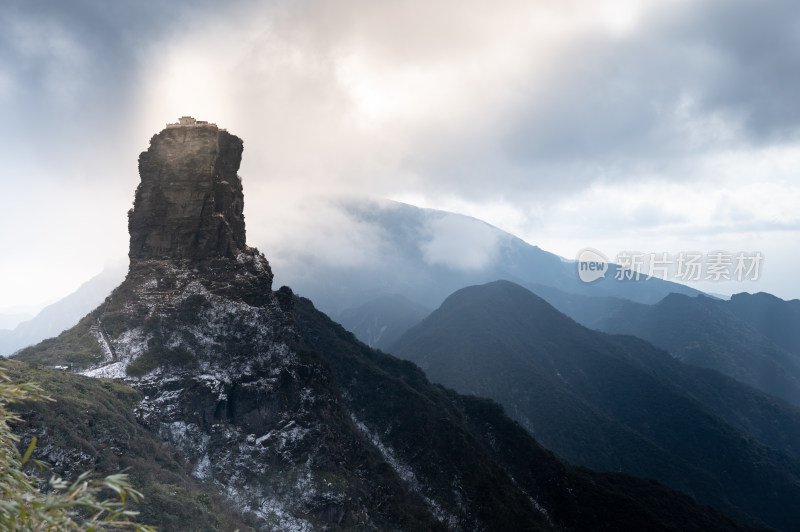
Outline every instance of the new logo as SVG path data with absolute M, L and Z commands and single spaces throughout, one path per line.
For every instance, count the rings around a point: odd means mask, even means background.
M 587 247 L 580 250 L 577 255 L 578 273 L 580 280 L 586 283 L 590 283 L 604 277 L 608 270 L 608 259 L 603 253 L 593 248 Z

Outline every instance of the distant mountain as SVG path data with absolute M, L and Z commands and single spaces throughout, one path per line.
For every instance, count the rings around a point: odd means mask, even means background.
M 777 528 L 792 529 L 800 520 L 800 510 L 792 501 L 800 497 L 800 462 L 755 440 L 747 431 L 757 431 L 743 422 L 737 426 L 727 422 L 707 405 L 730 410 L 732 418 L 774 405 L 782 409 L 782 421 L 795 436 L 800 428 L 800 412 L 752 392 L 722 376 L 678 363 L 667 353 L 633 337 L 612 337 L 581 326 L 526 289 L 507 280 L 462 289 L 446 299 L 442 306 L 398 340 L 391 352 L 419 364 L 431 379 L 457 391 L 495 399 L 539 441 L 569 461 L 604 470 L 618 470 L 652 478 L 693 495 L 698 500 L 737 515 L 747 515 Z M 732 396 L 722 397 L 714 387 L 721 384 Z M 781 435 L 761 426 L 779 444 Z M 796 441 L 785 443 L 797 457 Z
M 342 311 L 339 317 L 339 322 L 369 346 L 378 349 L 384 349 L 396 341 L 404 332 L 417 323 L 430 313 L 431 309 L 415 303 L 404 296 L 397 294 L 385 294 L 377 297 L 356 308 Z
M 103 301 L 110 292 L 126 276 L 123 268 L 108 268 L 102 272 L 84 283 L 73 293 L 41 310 L 35 317 L 19 324 L 13 330 L 0 330 L 0 356 L 7 356 L 24 347 L 35 344 L 44 339 L 55 336 L 74 325 L 84 316 Z
M 695 295 L 700 292 L 687 286 L 658 279 L 617 281 L 613 278 L 617 267 L 612 264 L 605 278 L 588 284 L 578 279 L 576 262 L 568 261 L 475 218 L 443 211 L 421 208 L 393 201 L 353 198 L 334 205 L 344 225 L 338 230 L 352 230 L 360 235 L 349 243 L 348 256 L 364 258 L 339 265 L 316 252 L 313 248 L 282 258 L 276 281 L 293 287 L 295 291 L 310 298 L 324 311 L 337 320 L 352 322 L 352 315 L 359 316 L 357 324 L 372 320 L 395 330 L 401 328 L 401 323 L 390 324 L 379 317 L 366 316 L 364 305 L 373 300 L 393 294 L 400 294 L 421 307 L 436 308 L 452 292 L 467 286 L 505 279 L 525 285 L 540 284 L 571 293 L 620 297 L 643 303 L 654 303 L 673 292 Z M 367 343 L 373 341 L 366 329 L 359 329 L 356 336 Z
M 732 296 L 727 303 L 719 306 L 727 309 L 775 343 L 793 354 L 800 356 L 800 300 L 794 300 L 786 301 L 768 293 L 758 293 L 754 294 L 740 293 Z
M 642 346 L 637 349 L 638 356 L 629 359 L 703 405 L 707 409 L 744 433 L 772 448 L 787 454 L 796 460 L 800 460 L 800 409 L 764 391 L 751 387 L 717 371 L 684 364 L 673 357 L 666 357 L 658 350 L 653 350 L 651 344 L 642 341 Z M 632 304 L 622 299 L 609 297 L 592 297 L 566 293 L 553 288 L 540 285 L 531 285 L 530 290 L 560 311 L 587 327 Z M 629 338 L 626 343 L 636 343 L 635 339 Z M 386 348 L 392 352 L 395 343 Z
M 28 313 L 20 312 L 8 312 L 4 313 L 0 313 L 0 331 L 7 331 L 12 329 L 22 322 L 30 319 L 34 316 Z
M 614 298 L 594 298 L 560 292 L 547 287 L 533 288 L 560 310 L 588 327 L 611 333 L 636 335 L 664 349 L 680 360 L 696 366 L 714 369 L 739 381 L 800 406 L 800 300 L 785 301 L 768 294 L 736 294 L 728 301 L 703 296 L 693 297 L 673 293 L 652 306 Z

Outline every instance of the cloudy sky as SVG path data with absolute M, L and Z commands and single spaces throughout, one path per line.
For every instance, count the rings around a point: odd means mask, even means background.
M 653 0 L 424 0 L 179 1 L 167 3 L 136 0 L 4 0 L 0 16 L 0 185 L 0 311 L 58 300 L 127 252 L 126 216 L 138 181 L 136 161 L 152 135 L 183 114 L 214 122 L 245 139 L 243 175 L 249 240 L 272 258 L 290 247 L 321 241 L 314 234 L 315 198 L 355 192 L 473 215 L 569 259 L 587 245 L 613 256 L 618 252 L 759 251 L 765 255 L 759 283 L 731 283 L 710 287 L 720 293 L 764 290 L 786 298 L 800 298 L 796 269 L 800 255 L 800 3 L 786 0 Z

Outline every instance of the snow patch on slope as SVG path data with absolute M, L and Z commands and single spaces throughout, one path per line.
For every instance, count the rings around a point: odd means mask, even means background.
M 90 327 L 90 333 L 94 336 L 100 347 L 102 352 L 103 352 L 104 362 L 108 363 L 113 361 L 113 352 L 110 345 L 107 341 L 105 336 L 100 329 L 100 325 L 94 325 Z
M 149 337 L 145 334 L 140 326 L 133 329 L 124 331 L 117 339 L 111 341 L 111 345 L 106 341 L 106 337 L 98 330 L 91 330 L 104 353 L 104 364 L 99 367 L 89 369 L 80 373 L 86 376 L 98 378 L 112 378 L 121 379 L 126 378 L 126 367 L 146 350 Z
M 242 491 L 230 485 L 226 487 L 227 498 L 241 511 L 247 512 L 251 511 L 268 524 L 266 530 L 278 532 L 313 532 L 315 529 L 310 522 L 301 518 L 292 515 L 282 502 L 275 498 L 271 497 L 261 497 L 258 501 L 257 505 L 248 504 L 248 496 Z
M 128 365 L 124 362 L 116 362 L 96 368 L 83 371 L 81 374 L 85 376 L 96 378 L 103 378 L 122 379 L 126 377 L 126 367 Z

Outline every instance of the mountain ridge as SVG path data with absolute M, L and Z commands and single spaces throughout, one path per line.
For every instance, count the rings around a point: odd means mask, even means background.
M 638 339 L 611 336 L 584 328 L 526 289 L 507 280 L 461 289 L 446 299 L 443 305 L 402 337 L 391 352 L 419 364 L 431 379 L 459 392 L 494 398 L 540 442 L 570 461 L 602 470 L 621 470 L 656 479 L 736 515 L 748 514 L 780 528 L 789 528 L 799 517 L 791 514 L 789 501 L 800 494 L 800 465 L 797 461 L 756 441 L 718 417 L 700 401 L 700 396 L 685 393 L 663 374 L 684 375 L 670 355 Z M 695 373 L 690 367 L 684 385 L 691 387 Z M 800 427 L 800 416 L 793 414 L 794 427 Z
M 585 326 L 615 334 L 628 334 L 640 337 L 668 351 L 678 359 L 695 366 L 712 369 L 800 407 L 800 337 L 797 332 L 797 325 L 800 321 L 800 300 L 785 301 L 770 294 L 755 295 L 737 294 L 727 301 L 700 295 L 695 297 L 679 294 L 671 294 L 654 305 L 643 305 L 615 298 L 594 298 L 577 295 L 569 295 L 547 287 L 533 287 L 560 310 L 572 316 Z

